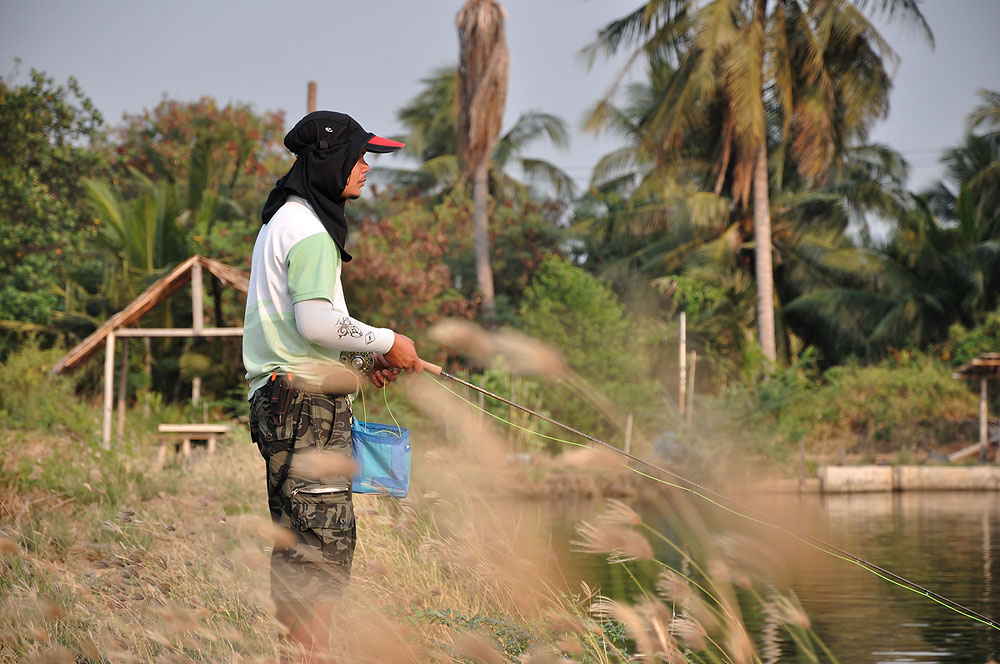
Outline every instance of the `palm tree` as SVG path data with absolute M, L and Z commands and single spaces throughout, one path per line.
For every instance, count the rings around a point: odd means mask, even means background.
M 886 209 L 881 218 L 897 221 L 892 235 L 882 244 L 866 241 L 863 246 L 840 248 L 817 256 L 817 263 L 825 268 L 829 282 L 802 289 L 803 294 L 785 308 L 792 317 L 806 316 L 821 322 L 812 329 L 831 331 L 843 348 L 877 356 L 889 347 L 924 346 L 941 341 L 954 322 L 973 328 L 1000 302 L 1000 183 L 997 178 L 1000 161 L 1000 134 L 993 132 L 982 135 L 968 134 L 961 145 L 945 153 L 946 179 L 920 195 L 898 200 L 895 209 Z M 991 100 L 996 117 L 997 96 L 983 91 L 984 104 L 975 109 L 968 120 L 970 129 L 989 123 Z
M 896 56 L 865 15 L 849 0 L 649 0 L 646 5 L 601 30 L 596 42 L 585 50 L 593 57 L 601 50 L 610 53 L 632 46 L 631 61 L 641 56 L 668 61 L 677 69 L 669 87 L 649 117 L 660 162 L 666 162 L 688 135 L 714 119 L 720 122 L 719 134 L 712 151 L 716 194 L 728 186 L 735 204 L 752 210 L 758 302 L 758 336 L 766 358 L 776 360 L 773 275 L 771 247 L 771 181 L 782 183 L 786 166 L 793 166 L 803 179 L 822 184 L 849 144 L 864 142 L 870 123 L 887 112 L 889 78 L 884 64 Z M 891 16 L 898 12 L 919 24 L 931 38 L 923 17 L 911 0 L 885 0 L 877 5 Z M 719 110 L 717 119 L 704 112 L 710 107 Z
M 486 318 L 491 319 L 495 311 L 495 296 L 489 252 L 487 207 L 488 185 L 488 157 L 500 132 L 506 100 L 509 58 L 505 35 L 505 11 L 496 0 L 468 0 L 459 10 L 456 20 L 459 35 L 460 51 L 458 82 L 460 163 L 463 177 L 473 180 L 474 217 L 473 222 L 477 280 L 483 299 L 483 311 Z
M 91 205 L 100 223 L 100 231 L 96 237 L 98 247 L 105 254 L 107 267 L 117 266 L 117 270 L 107 272 L 104 291 L 118 307 L 123 306 L 141 290 L 149 279 L 167 267 L 187 257 L 186 241 L 176 223 L 182 212 L 175 186 L 165 180 L 155 183 L 133 169 L 132 173 L 138 183 L 140 194 L 131 200 L 124 200 L 114 192 L 106 182 L 92 179 L 84 180 Z
M 424 88 L 396 114 L 407 132 L 399 138 L 407 144 L 407 150 L 399 156 L 415 158 L 421 162 L 417 170 L 379 168 L 397 182 L 431 192 L 449 188 L 455 184 L 459 169 L 458 107 L 456 93 L 457 68 L 444 65 L 422 81 Z M 548 186 L 560 197 L 572 197 L 574 186 L 570 176 L 550 162 L 525 155 L 528 147 L 543 138 L 560 148 L 568 145 L 568 133 L 565 122 L 556 115 L 530 110 L 521 114 L 510 129 L 498 137 L 489 159 L 489 184 L 494 193 L 499 189 L 506 193 L 523 186 L 505 172 L 512 163 L 516 165 L 534 181 Z
M 970 130 L 961 145 L 948 151 L 942 160 L 946 168 L 946 181 L 940 183 L 927 194 L 929 200 L 936 213 L 944 219 L 958 223 L 963 216 L 967 221 L 975 217 L 977 224 L 989 226 L 980 229 L 978 234 L 1000 239 L 1000 93 L 982 89 L 980 96 L 983 102 L 970 113 L 966 122 Z M 989 130 L 982 134 L 972 133 L 979 127 Z

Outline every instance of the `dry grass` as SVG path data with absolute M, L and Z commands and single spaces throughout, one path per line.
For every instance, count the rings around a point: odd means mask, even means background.
M 197 450 L 191 459 L 154 467 L 154 443 L 138 436 L 130 447 L 110 454 L 72 437 L 32 431 L 0 430 L 0 662 L 276 662 L 278 630 L 268 589 L 268 554 L 271 544 L 289 536 L 267 519 L 262 461 L 242 430 L 212 458 Z M 596 589 L 565 579 L 550 545 L 551 534 L 535 512 L 502 497 L 518 494 L 526 479 L 526 469 L 508 464 L 506 441 L 459 401 L 420 382 L 411 397 L 435 423 L 438 433 L 421 432 L 415 439 L 418 458 L 415 488 L 406 500 L 356 495 L 359 537 L 352 582 L 335 614 L 336 652 L 342 662 L 627 662 L 640 652 L 649 661 L 759 661 L 741 620 L 736 584 L 758 573 L 751 563 L 725 554 L 729 548 L 745 555 L 749 547 L 714 547 L 713 573 L 662 570 L 657 587 L 643 590 L 644 600 L 633 604 L 602 598 Z M 580 546 L 632 565 L 657 565 L 649 534 L 632 508 L 616 500 L 593 525 L 580 524 Z M 547 460 L 546 472 L 605 473 L 615 462 L 602 453 L 579 453 L 562 460 Z M 775 599 L 770 614 L 802 633 L 809 624 L 792 599 Z M 702 649 L 713 656 L 684 660 L 681 653 Z M 342 470 L 344 459 L 320 459 Z
M 268 548 L 289 535 L 267 519 L 262 460 L 241 431 L 212 458 L 197 450 L 190 460 L 155 468 L 153 443 L 136 443 L 135 450 L 108 454 L 73 439 L 43 434 L 7 432 L 0 441 L 4 456 L 0 517 L 0 662 L 41 661 L 201 662 L 274 661 L 278 631 L 268 590 Z M 455 660 L 466 637 L 482 626 L 488 645 L 490 626 L 530 632 L 528 625 L 554 604 L 556 594 L 544 579 L 553 571 L 554 559 L 521 516 L 484 497 L 460 466 L 451 465 L 432 481 L 449 489 L 400 501 L 374 496 L 355 496 L 360 531 L 354 579 L 337 613 L 339 651 L 346 662 Z M 502 450 L 495 446 L 492 458 L 477 451 L 466 459 L 479 466 L 485 457 L 499 468 L 504 465 Z M 322 459 L 339 466 L 341 459 Z

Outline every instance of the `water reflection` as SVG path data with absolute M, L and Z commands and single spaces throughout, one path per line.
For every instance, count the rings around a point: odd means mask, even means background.
M 998 545 L 997 524 L 1000 519 L 1000 494 L 981 492 L 947 493 L 943 492 L 825 496 L 772 495 L 742 498 L 744 502 L 794 528 L 798 528 L 985 615 L 1000 619 L 1000 598 L 995 596 L 994 579 Z M 833 558 L 772 530 L 729 516 L 710 506 L 698 507 L 708 531 L 716 535 L 732 531 L 754 535 L 761 550 L 776 555 L 780 574 L 799 597 L 817 633 L 842 662 L 983 664 L 1000 658 L 1000 632 L 877 577 L 850 562 Z M 592 518 L 604 508 L 600 501 L 559 501 L 544 508 L 553 526 L 553 548 L 583 579 L 615 598 L 627 598 L 635 592 L 633 581 L 620 566 L 607 564 L 598 556 L 569 552 L 573 521 Z M 632 505 L 649 525 L 692 548 L 702 546 L 704 534 L 697 535 L 677 520 L 665 501 L 656 501 Z M 764 662 L 780 662 L 789 651 L 788 644 L 780 642 L 773 616 L 766 608 L 757 615 L 747 615 L 747 624 L 757 636 Z M 631 572 L 650 588 L 657 570 L 655 566 L 633 563 Z M 680 564 L 680 557 L 667 547 L 657 546 L 656 557 L 671 565 Z

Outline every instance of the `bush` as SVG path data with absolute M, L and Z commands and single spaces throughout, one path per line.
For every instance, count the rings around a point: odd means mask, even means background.
M 63 376 L 49 376 L 49 371 L 65 351 L 59 348 L 41 349 L 36 339 L 29 339 L 16 351 L 10 354 L 0 366 L 0 420 L 7 426 L 47 429 L 62 428 L 81 434 L 95 430 L 86 407 L 75 398 L 72 382 Z
M 942 357 L 956 366 L 967 363 L 984 352 L 1000 352 L 1000 311 L 988 314 L 983 324 L 969 330 L 958 324 L 953 325 L 949 330 L 948 338 L 942 347 L 941 352 Z
M 653 418 L 663 411 L 663 391 L 661 385 L 650 378 L 649 364 L 645 359 L 646 338 L 638 323 L 626 314 L 612 291 L 592 275 L 560 258 L 551 258 L 542 264 L 535 279 L 526 291 L 520 311 L 521 326 L 525 332 L 562 350 L 568 367 L 588 381 L 602 395 L 608 398 L 625 413 L 634 413 L 641 428 L 651 431 L 662 426 Z M 607 437 L 616 432 L 613 424 L 590 402 L 564 387 L 546 390 L 545 406 L 554 417 L 596 437 Z
M 776 412 L 779 428 L 788 440 L 805 439 L 807 448 L 815 452 L 871 453 L 934 447 L 954 442 L 960 435 L 958 424 L 977 412 L 976 399 L 966 384 L 951 377 L 951 369 L 939 360 L 923 354 L 904 354 L 873 366 L 846 365 L 832 368 L 824 374 L 822 383 L 811 389 L 788 391 L 785 406 Z

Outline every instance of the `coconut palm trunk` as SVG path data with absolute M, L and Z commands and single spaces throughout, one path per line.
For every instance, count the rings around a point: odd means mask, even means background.
M 495 313 L 495 294 L 490 253 L 490 246 L 488 232 L 488 162 L 485 158 L 477 167 L 474 175 L 473 188 L 473 203 L 474 251 L 478 286 L 483 298 L 483 313 L 486 318 L 492 318 Z
M 463 176 L 472 181 L 474 206 L 474 244 L 478 287 L 483 298 L 482 313 L 487 320 L 493 319 L 495 311 L 495 300 L 488 234 L 488 178 L 489 158 L 500 132 L 506 99 L 509 64 L 509 55 L 505 35 L 505 11 L 496 0 L 467 0 L 456 16 L 460 45 L 460 58 L 458 81 L 460 158 Z
M 776 350 L 771 230 L 771 218 L 769 204 L 769 184 L 766 145 L 762 144 L 758 150 L 755 160 L 753 176 L 753 207 L 755 250 L 755 263 L 758 294 L 758 336 L 764 354 L 772 363 L 776 361 Z

